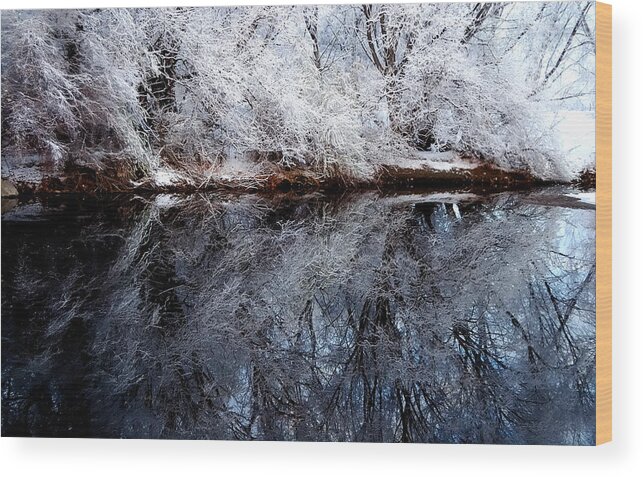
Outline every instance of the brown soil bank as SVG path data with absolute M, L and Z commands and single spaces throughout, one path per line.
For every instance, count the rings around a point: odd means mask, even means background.
M 493 188 L 521 188 L 547 183 L 524 172 L 518 171 L 507 171 L 485 165 L 464 169 L 455 168 L 444 170 L 427 167 L 411 168 L 389 165 L 381 165 L 371 179 L 357 180 L 346 178 L 340 175 L 328 176 L 321 176 L 307 169 L 276 169 L 271 172 L 243 178 L 211 178 L 206 181 L 186 175 L 182 176 L 172 184 L 158 184 L 151 180 L 135 182 L 109 169 L 98 171 L 86 168 L 69 168 L 58 174 L 45 174 L 41 177 L 30 177 L 28 181 L 17 175 L 2 181 L 3 197 L 8 189 L 12 195 L 21 194 L 60 193 L 94 193 L 140 191 L 155 192 L 188 192 L 218 190 L 269 191 L 289 191 L 367 189 L 377 188 L 382 189 L 425 187 L 479 186 Z
M 405 187 L 412 186 L 450 185 L 454 186 L 473 185 L 500 187 L 522 187 L 534 184 L 541 184 L 545 182 L 540 180 L 525 172 L 517 171 L 507 171 L 487 165 L 481 165 L 475 168 L 465 169 L 454 168 L 447 170 L 437 170 L 426 167 L 410 169 L 396 166 L 383 166 L 376 178 L 376 183 L 382 187 L 401 186 Z

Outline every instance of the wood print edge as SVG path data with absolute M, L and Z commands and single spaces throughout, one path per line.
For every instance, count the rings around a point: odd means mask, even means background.
M 611 306 L 612 274 L 611 252 L 612 244 L 612 160 L 612 5 L 596 2 L 596 163 L 597 171 L 596 208 L 596 251 L 597 255 L 596 296 L 596 445 L 611 441 L 612 437 L 612 310 Z

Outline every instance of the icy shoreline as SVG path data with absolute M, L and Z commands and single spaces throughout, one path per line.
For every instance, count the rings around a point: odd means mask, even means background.
M 9 184 L 13 185 L 19 194 L 44 193 L 79 193 L 145 191 L 156 192 L 188 192 L 212 190 L 241 190 L 245 191 L 276 190 L 298 190 L 329 189 L 346 190 L 358 188 L 404 188 L 424 186 L 479 185 L 503 187 L 512 187 L 551 183 L 541 180 L 521 171 L 509 171 L 468 159 L 461 158 L 451 153 L 419 154 L 414 158 L 384 162 L 377 165 L 371 176 L 359 179 L 344 177 L 340 175 L 323 175 L 304 168 L 287 168 L 275 167 L 270 170 L 257 171 L 239 170 L 234 172 L 221 170 L 197 174 L 166 167 L 160 167 L 142 180 L 119 181 L 109 175 L 109 171 L 94 171 L 83 168 L 62 171 L 46 170 L 36 165 L 3 170 L 3 197 L 14 196 L 15 192 L 8 193 Z

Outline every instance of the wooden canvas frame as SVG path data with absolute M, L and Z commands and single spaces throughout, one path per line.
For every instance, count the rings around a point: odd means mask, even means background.
M 597 168 L 596 213 L 596 240 L 597 262 L 596 300 L 596 445 L 612 440 L 612 348 L 611 286 L 612 282 L 611 243 L 612 226 L 611 209 L 612 166 L 611 162 L 612 148 L 612 72 L 611 68 L 612 58 L 612 5 L 597 2 L 596 7 L 596 164 Z

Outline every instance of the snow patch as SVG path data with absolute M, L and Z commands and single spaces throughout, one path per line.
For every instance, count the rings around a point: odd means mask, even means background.
M 152 175 L 152 180 L 157 186 L 161 187 L 165 187 L 175 185 L 181 183 L 181 176 L 175 171 L 168 169 L 157 169 Z
M 576 193 L 572 193 L 564 194 L 568 197 L 576 198 L 577 199 L 582 202 L 587 204 L 596 205 L 596 196 L 595 192 L 578 192 Z
M 420 170 L 421 169 L 431 169 L 441 171 L 448 171 L 458 169 L 473 169 L 480 165 L 461 157 L 454 151 L 439 152 L 425 151 L 415 151 L 412 157 L 408 157 L 392 158 L 383 162 L 384 165 L 394 166 L 406 169 Z

